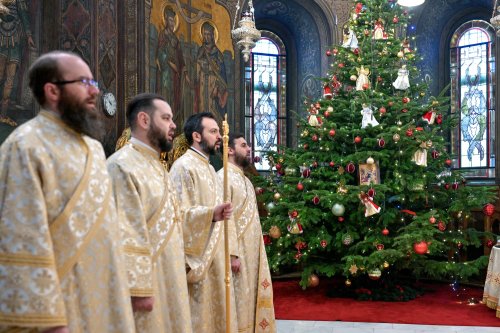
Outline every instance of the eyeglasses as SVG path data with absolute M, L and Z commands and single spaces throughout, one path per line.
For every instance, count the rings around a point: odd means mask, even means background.
M 81 79 L 72 80 L 64 81 L 58 81 L 52 82 L 53 84 L 62 85 L 70 84 L 75 83 L 80 83 L 84 85 L 87 89 L 90 86 L 95 87 L 93 88 L 99 89 L 99 85 L 98 82 L 92 79 L 88 79 L 85 78 Z

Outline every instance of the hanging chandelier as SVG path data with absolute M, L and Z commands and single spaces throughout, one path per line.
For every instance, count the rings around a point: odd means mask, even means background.
M 402 6 L 411 7 L 418 6 L 424 3 L 426 1 L 424 0 L 398 0 L 397 3 Z
M 255 47 L 256 42 L 260 39 L 261 35 L 260 31 L 256 29 L 254 15 L 254 11 L 253 4 L 252 0 L 249 0 L 248 3 L 249 10 L 242 13 L 240 21 L 238 23 L 238 28 L 235 29 L 235 24 L 233 24 L 233 29 L 231 32 L 232 37 L 236 42 L 236 44 L 241 51 L 244 60 L 246 63 L 249 59 L 251 50 Z M 239 1 L 236 8 L 235 22 L 238 15 L 238 11 L 240 7 Z
M 492 17 L 490 20 L 490 22 L 494 28 L 496 32 L 497 36 L 500 36 L 500 16 L 499 11 L 500 13 L 500 8 L 497 7 L 497 1 L 499 0 L 495 0 L 495 2 L 493 10 Z

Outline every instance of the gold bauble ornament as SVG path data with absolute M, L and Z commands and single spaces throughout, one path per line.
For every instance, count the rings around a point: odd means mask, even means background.
M 277 191 L 274 195 L 274 198 L 275 200 L 279 200 L 281 198 L 281 194 L 278 192 Z
M 386 261 L 384 261 L 383 265 L 384 269 L 385 269 L 389 268 L 390 264 Z
M 347 287 L 351 286 L 352 282 L 348 279 L 346 279 L 345 284 Z
M 317 275 L 315 274 L 311 274 L 308 279 L 308 286 L 311 287 L 317 287 L 319 284 L 319 279 Z
M 396 134 L 393 135 L 393 139 L 396 143 L 397 142 L 400 140 L 400 135 L 396 133 Z
M 277 226 L 272 226 L 269 231 L 269 235 L 273 238 L 276 239 L 280 238 L 281 234 L 281 231 L 279 227 Z
M 404 53 L 401 51 L 400 50 L 397 54 L 397 55 L 399 58 L 403 58 L 404 57 Z

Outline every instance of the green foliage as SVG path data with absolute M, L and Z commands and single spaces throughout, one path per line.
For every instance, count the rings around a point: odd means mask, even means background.
M 416 62 L 420 60 L 414 48 L 413 38 L 405 34 L 409 17 L 402 7 L 386 0 L 363 0 L 356 3 L 346 33 L 351 29 L 358 38 L 358 47 L 333 46 L 330 71 L 320 80 L 333 90 L 333 98 L 326 97 L 305 103 L 310 116 L 299 120 L 300 140 L 297 148 L 280 147 L 279 152 L 268 152 L 268 158 L 272 166 L 269 176 L 258 185 L 265 190 L 258 197 L 269 213 L 263 220 L 263 230 L 267 232 L 273 227 L 279 228 L 281 236 L 271 233 L 266 246 L 271 268 L 274 272 L 302 270 L 301 285 L 306 289 L 309 276 L 314 273 L 324 276 L 340 275 L 352 281 L 361 280 L 379 270 L 384 281 L 402 271 L 410 271 L 417 276 L 439 278 L 468 279 L 486 266 L 485 258 L 467 262 L 461 261 L 461 255 L 469 246 L 480 247 L 485 234 L 472 229 L 463 230 L 462 225 L 471 218 L 471 210 L 479 208 L 495 198 L 490 188 L 469 186 L 460 172 L 450 168 L 450 146 L 446 137 L 459 120 L 457 116 L 449 113 L 449 99 L 444 91 L 438 96 L 430 96 L 426 82 L 420 78 Z M 369 169 L 377 166 L 379 182 L 360 185 L 360 164 Z M 379 125 L 361 128 L 363 103 L 371 107 Z M 398 91 L 393 84 L 404 64 L 409 72 L 410 88 Z M 365 210 L 373 206 L 370 201 L 363 205 L 360 194 L 373 192 L 372 203 L 381 207 L 379 212 L 365 217 Z M 356 91 L 356 81 L 362 66 L 370 71 L 368 86 Z M 381 20 L 387 39 L 373 40 L 375 21 Z M 434 112 L 434 122 L 425 122 L 422 116 L 428 112 Z M 417 152 L 426 158 L 426 163 L 416 164 Z M 332 212 L 333 205 L 343 205 L 345 212 Z M 320 125 L 314 126 L 309 117 L 316 117 Z M 422 241 L 425 245 L 417 251 L 416 247 Z M 368 164 L 371 157 L 375 164 Z

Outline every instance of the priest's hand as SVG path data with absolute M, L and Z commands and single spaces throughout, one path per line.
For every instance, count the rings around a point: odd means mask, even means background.
M 68 333 L 70 332 L 68 327 L 66 326 L 61 326 L 57 327 L 54 327 L 49 329 L 43 330 L 42 329 L 41 333 Z
M 213 222 L 221 221 L 225 219 L 229 219 L 231 217 L 233 209 L 231 203 L 225 203 L 215 206 L 213 216 Z
M 134 312 L 150 312 L 153 310 L 154 298 L 155 297 L 139 297 L 133 296 L 131 297 L 132 307 Z
M 231 269 L 233 273 L 239 273 L 240 271 L 240 267 L 241 263 L 238 257 L 234 256 L 231 256 Z

